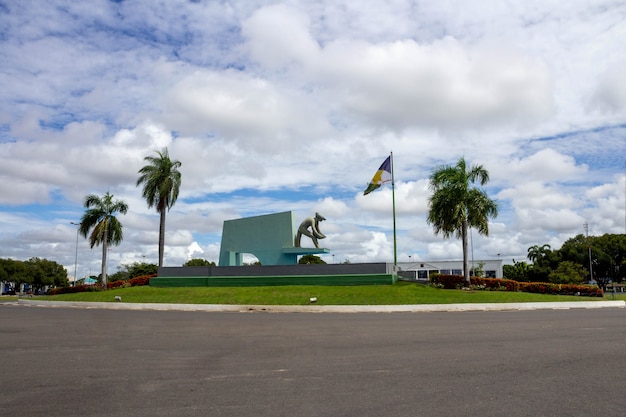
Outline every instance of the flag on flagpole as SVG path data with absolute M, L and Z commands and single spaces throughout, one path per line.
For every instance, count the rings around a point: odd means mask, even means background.
M 368 186 L 364 192 L 364 196 L 379 188 L 385 183 L 391 181 L 392 179 L 391 154 L 385 160 L 380 167 L 373 177 L 371 181 Z

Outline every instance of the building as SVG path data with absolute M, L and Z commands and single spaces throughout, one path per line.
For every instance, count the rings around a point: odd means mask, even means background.
M 419 280 L 428 280 L 431 274 L 436 273 L 442 274 L 463 275 L 463 260 L 450 260 L 448 261 L 424 261 L 398 262 L 399 275 L 405 278 L 411 278 Z M 482 270 L 481 276 L 491 278 L 503 278 L 503 261 L 499 260 L 477 260 L 469 261 L 470 269 L 470 276 L 477 275 L 474 271 L 479 272 Z

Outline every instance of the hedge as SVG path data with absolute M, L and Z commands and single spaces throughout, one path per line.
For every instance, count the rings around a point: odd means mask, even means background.
M 559 284 L 536 282 L 518 282 L 513 280 L 493 278 L 474 277 L 470 277 L 471 287 L 489 290 L 514 291 L 560 295 L 570 295 L 595 296 L 602 297 L 604 293 L 599 287 L 590 285 Z M 460 275 L 435 274 L 431 278 L 431 283 L 435 285 L 439 284 L 446 289 L 454 289 L 463 287 L 465 283 L 464 277 Z
M 127 280 L 119 280 L 107 283 L 107 289 L 123 288 L 135 286 L 149 285 L 149 279 L 155 277 L 158 275 L 156 274 L 140 276 Z M 50 290 L 49 295 L 55 295 L 69 293 L 85 292 L 92 291 L 101 291 L 102 289 L 101 284 L 95 284 L 93 285 L 82 285 L 63 287 L 55 288 Z

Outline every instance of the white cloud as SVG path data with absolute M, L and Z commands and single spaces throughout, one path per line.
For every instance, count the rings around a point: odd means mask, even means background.
M 225 137 L 237 141 L 242 148 L 250 148 L 257 152 L 274 152 L 294 147 L 293 137 L 305 139 L 325 131 L 325 124 L 318 109 L 312 106 L 301 93 L 292 93 L 280 90 L 269 81 L 240 72 L 229 70 L 221 72 L 198 71 L 185 78 L 171 89 L 165 98 L 165 119 L 173 129 L 188 135 L 208 134 Z
M 336 200 L 331 197 L 327 197 L 317 203 L 315 207 L 315 211 L 321 213 L 323 216 L 336 217 L 345 215 L 349 213 L 349 208 L 345 202 Z
M 420 125 L 443 127 L 481 126 L 490 124 L 535 122 L 548 116 L 551 111 L 550 88 L 550 77 L 542 64 L 526 57 L 484 49 L 471 50 L 452 38 L 446 38 L 423 46 L 412 40 L 402 40 L 389 43 L 376 44 L 354 41 L 337 41 L 330 44 L 323 50 L 323 60 L 320 64 L 321 72 L 332 87 L 340 92 L 340 97 L 347 109 L 363 116 L 365 120 L 374 119 L 390 127 L 400 127 Z
M 462 246 L 460 242 L 456 240 L 445 240 L 445 241 L 433 243 L 428 244 L 428 249 L 426 255 L 426 259 L 441 260 L 462 259 Z
M 190 259 L 196 257 L 196 254 L 200 255 L 204 253 L 204 251 L 197 242 L 193 241 L 191 245 L 188 246 L 187 258 Z
M 360 262 L 365 262 L 369 259 L 391 259 L 393 253 L 392 244 L 387 240 L 387 236 L 383 233 L 379 232 L 370 232 L 370 239 L 360 243 L 361 247 L 365 253 L 355 256 L 355 259 L 360 259 Z
M 513 158 L 505 164 L 494 164 L 491 175 L 496 176 L 500 179 L 505 178 L 509 179 L 518 178 L 524 178 L 525 181 L 540 181 L 544 182 L 565 181 L 575 181 L 581 179 L 587 173 L 588 167 L 584 165 L 577 165 L 575 159 L 571 156 L 560 153 L 548 147 L 541 150 L 525 158 Z
M 259 9 L 247 20 L 242 25 L 242 33 L 248 40 L 248 46 L 251 56 L 258 62 L 273 69 L 277 69 L 295 63 L 306 62 L 319 53 L 319 45 L 311 36 L 309 31 L 310 21 L 307 15 L 293 8 L 280 4 Z
M 585 219 L 588 223 L 596 232 L 601 231 L 605 233 L 626 233 L 626 197 L 624 194 L 626 191 L 626 176 L 616 176 L 615 182 L 603 184 L 588 190 L 585 194 L 585 196 L 591 204 L 584 212 Z
M 621 62 L 609 68 L 598 81 L 597 87 L 592 99 L 593 104 L 602 110 L 617 113 L 623 115 L 626 110 L 626 62 Z
M 518 219 L 521 227 L 530 229 L 537 228 L 560 232 L 564 232 L 579 229 L 584 222 L 584 218 L 571 209 L 562 209 L 542 208 L 541 210 L 535 209 L 522 209 L 518 210 Z
M 574 208 L 582 203 L 575 200 L 575 196 L 564 194 L 558 190 L 557 186 L 547 186 L 538 182 L 527 182 L 519 185 L 513 189 L 508 189 L 501 191 L 498 195 L 498 199 L 504 199 L 511 200 L 514 205 L 519 209 L 525 209 L 529 208 L 541 210 L 544 209 L 550 209 L 562 207 L 570 207 Z

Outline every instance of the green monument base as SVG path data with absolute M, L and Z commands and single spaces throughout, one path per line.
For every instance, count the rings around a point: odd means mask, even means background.
M 261 266 L 255 265 L 243 266 L 159 267 L 158 276 L 150 280 L 150 285 L 157 287 L 193 287 L 204 286 L 213 287 L 232 286 L 319 285 L 390 285 L 397 281 L 397 276 L 392 265 L 385 263 L 378 263 L 356 264 L 309 264 L 287 265 Z
M 341 286 L 366 285 L 392 285 L 397 279 L 396 275 L 386 274 L 351 274 L 349 275 L 296 275 L 274 276 L 221 276 L 199 277 L 195 276 L 191 277 L 156 277 L 150 279 L 150 286 L 157 287 L 234 287 L 267 286 L 306 285 Z

